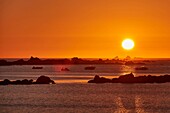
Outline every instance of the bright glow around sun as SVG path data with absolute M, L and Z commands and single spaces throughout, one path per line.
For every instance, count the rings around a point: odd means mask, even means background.
M 125 39 L 124 41 L 123 39 L 122 46 L 123 48 L 127 50 L 130 50 L 134 48 L 134 41 L 130 39 Z

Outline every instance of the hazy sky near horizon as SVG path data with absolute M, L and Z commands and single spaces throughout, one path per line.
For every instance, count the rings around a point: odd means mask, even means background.
M 75 57 L 73 56 L 90 58 L 94 57 L 107 58 L 111 58 L 117 56 L 124 57 L 128 55 L 139 57 L 170 57 L 170 20 L 170 0 L 0 0 L 0 57 L 28 57 L 32 56 L 43 57 Z M 130 38 L 134 40 L 135 44 L 135 48 L 129 51 L 122 49 L 121 44 L 122 40 L 126 38 Z

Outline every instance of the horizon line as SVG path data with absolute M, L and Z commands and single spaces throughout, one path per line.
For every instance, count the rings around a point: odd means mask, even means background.
M 78 56 L 72 57 L 42 57 L 32 56 L 35 57 L 42 59 L 68 59 L 75 58 L 75 57 L 83 59 L 115 59 L 115 57 L 110 58 L 106 57 L 101 58 L 101 57 L 76 57 Z M 170 59 L 170 57 L 131 57 L 131 59 Z M 31 56 L 29 57 L 0 57 L 0 59 L 27 59 L 31 58 Z M 127 57 L 119 57 L 119 59 L 124 59 Z

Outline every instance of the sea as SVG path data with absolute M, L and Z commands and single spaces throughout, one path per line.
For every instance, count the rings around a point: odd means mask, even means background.
M 98 84 L 86 83 L 96 75 L 109 78 L 114 78 L 132 72 L 136 76 L 152 75 L 157 76 L 168 74 L 170 74 L 170 60 L 153 60 L 145 65 L 143 65 L 149 69 L 147 70 L 135 70 L 135 67 L 138 67 L 142 65 L 116 65 L 112 64 L 106 65 L 37 65 L 44 68 L 40 69 L 32 69 L 33 65 L 20 65 L 4 66 L 0 66 L 0 80 L 8 79 L 13 80 L 32 79 L 35 81 L 39 76 L 44 75 L 49 77 L 56 82 L 56 84 L 38 85 L 39 84 L 29 85 L 10 85 L 0 86 L 0 113 L 95 113 L 93 112 L 100 113 L 170 113 L 170 83 L 163 83 L 159 84 L 157 83 L 149 84 L 151 83 L 141 84 L 128 84 L 114 83 Z M 94 70 L 85 70 L 84 68 L 88 66 L 94 66 L 97 68 Z M 71 71 L 61 71 L 62 68 L 67 68 Z

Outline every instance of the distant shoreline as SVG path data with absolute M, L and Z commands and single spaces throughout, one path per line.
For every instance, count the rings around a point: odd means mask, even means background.
M 146 59 L 141 58 L 143 59 L 135 58 L 137 59 L 131 59 L 128 55 L 126 58 L 122 59 L 120 59 L 117 57 L 113 59 L 100 59 L 102 58 L 96 59 L 84 59 L 76 57 L 72 58 L 67 58 L 51 59 L 52 58 L 48 59 L 41 59 L 37 57 L 32 57 L 28 59 L 12 59 L 11 61 L 9 60 L 4 59 L 0 59 L 0 66 L 19 65 L 48 65 L 65 64 L 70 64 L 70 65 L 74 64 L 78 65 L 79 64 L 85 64 L 89 65 L 98 64 L 115 64 L 122 65 L 120 64 L 131 65 L 145 65 L 147 63 L 155 61 L 154 59 L 150 60 Z M 166 59 L 161 59 L 164 60 Z
M 139 58 L 141 57 L 137 58 L 139 57 L 135 57 L 131 59 L 136 60 L 170 60 L 170 58 L 165 58 L 167 57 L 163 58 L 141 58 L 143 57 Z M 17 60 L 21 59 L 28 60 L 31 58 L 29 57 L 16 57 L 14 58 L 10 57 L 4 58 L 6 57 L 0 57 L 0 60 Z M 60 59 L 73 59 L 69 57 L 68 58 L 66 57 L 60 57 L 52 58 L 54 57 L 49 58 L 51 57 L 44 57 L 46 58 L 41 57 L 43 58 L 39 57 L 38 58 L 43 60 L 50 59 L 57 59 L 55 60 Z M 81 59 L 91 60 L 104 59 L 104 60 L 107 59 L 115 59 L 113 58 L 86 58 L 82 57 Z M 126 59 L 124 58 L 118 58 L 121 60 Z

